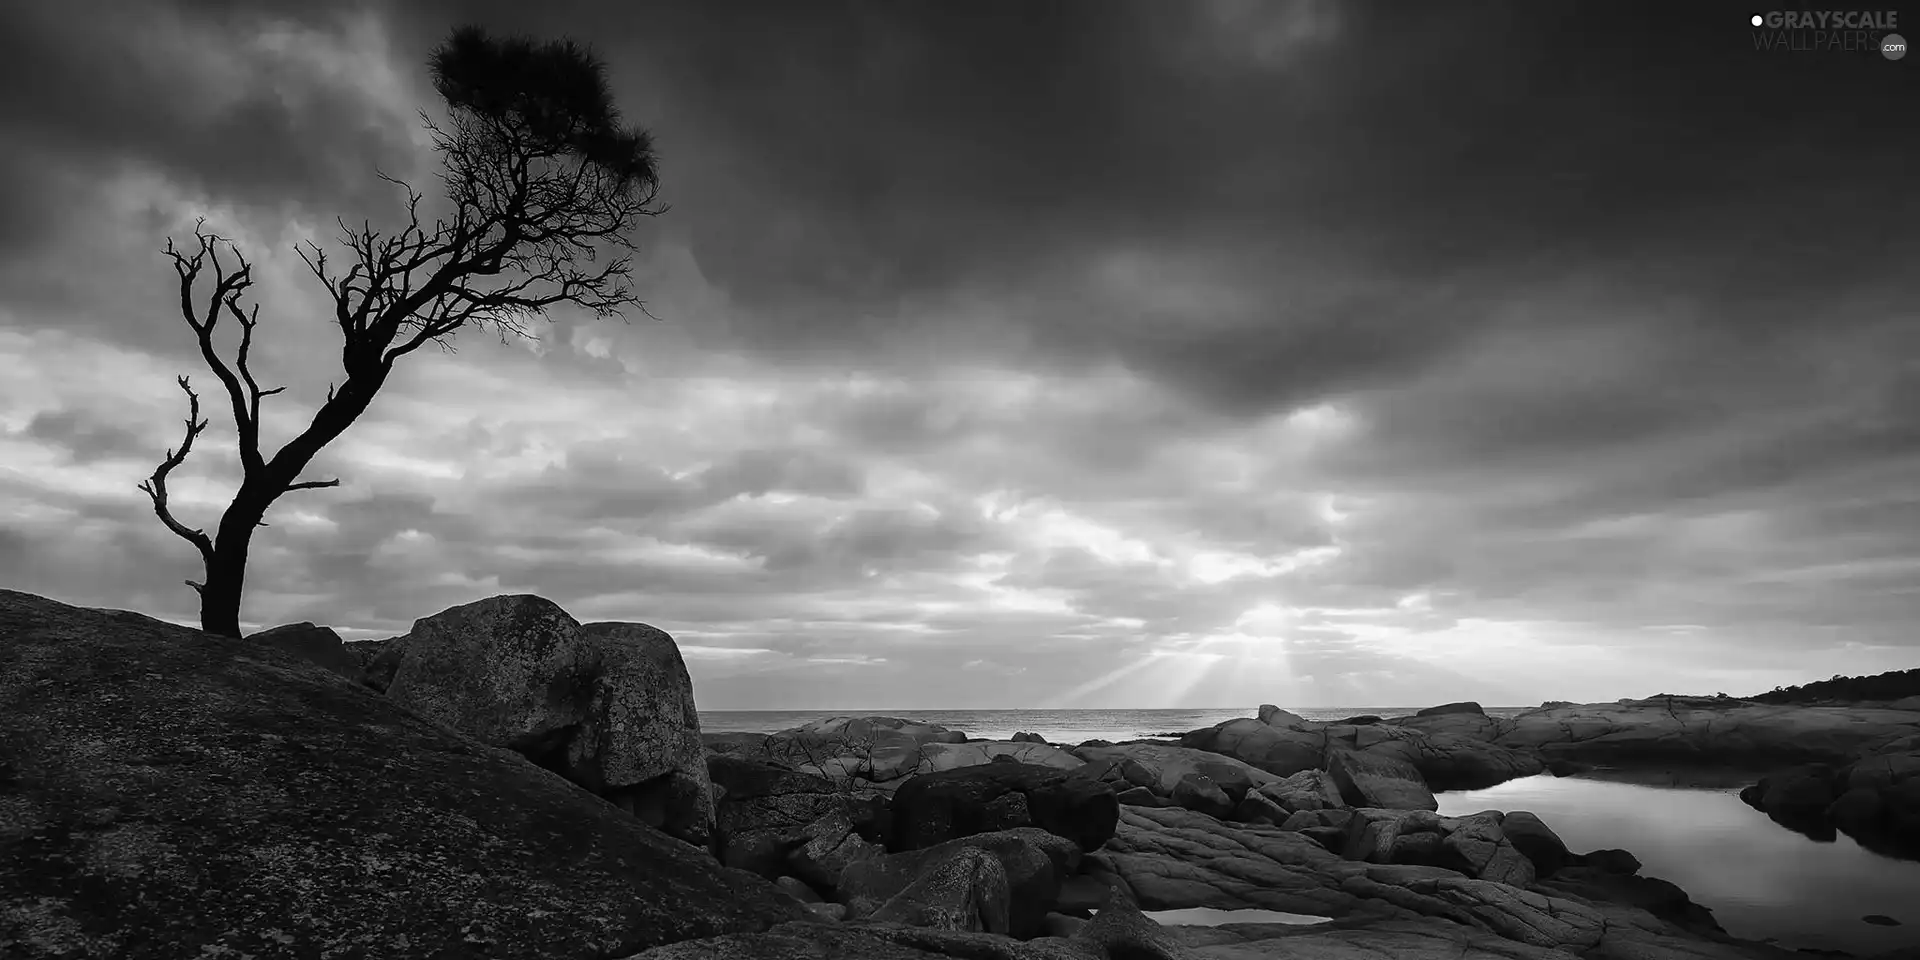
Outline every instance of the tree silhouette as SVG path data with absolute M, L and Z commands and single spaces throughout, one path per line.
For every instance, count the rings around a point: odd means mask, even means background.
M 243 478 L 212 537 L 175 519 L 168 506 L 166 480 L 207 425 L 188 377 L 177 380 L 190 399 L 185 438 L 142 484 L 163 524 L 198 549 L 206 569 L 203 581 L 186 581 L 200 595 L 202 629 L 236 638 L 249 544 L 270 505 L 288 491 L 338 486 L 339 480 L 299 481 L 310 461 L 366 410 L 398 359 L 465 326 L 493 327 L 501 336 L 531 337 L 524 324 L 552 306 L 571 303 L 602 316 L 623 316 L 626 307 L 645 308 L 629 287 L 630 256 L 601 257 L 604 248 L 631 251 L 630 229 L 642 218 L 659 214 L 655 158 L 648 132 L 621 123 L 602 60 L 574 42 L 492 37 L 479 27 L 459 27 L 431 53 L 429 65 L 435 88 L 450 110 L 443 126 L 421 114 L 443 163 L 439 176 L 453 212 L 423 226 L 420 194 L 401 180 L 379 174 L 406 194 L 407 226 L 392 234 L 338 220 L 349 266 L 342 272 L 316 243 L 296 248 L 312 273 L 328 289 L 342 336 L 343 378 L 300 433 L 269 457 L 260 447 L 260 401 L 285 389 L 261 389 L 248 365 L 259 308 L 241 302 L 254 281 L 252 266 L 234 244 L 196 224 L 191 252 L 169 241 L 165 249 L 179 280 L 179 310 L 198 338 L 201 355 L 227 393 L 237 430 Z M 214 331 L 228 317 L 240 328 L 240 344 L 230 364 L 213 346 Z M 204 277 L 212 288 L 197 298 Z

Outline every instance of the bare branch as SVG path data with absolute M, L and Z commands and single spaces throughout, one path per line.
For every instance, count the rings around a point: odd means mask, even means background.
M 288 492 L 299 490 L 327 488 L 340 486 L 341 481 L 337 478 L 325 481 L 309 481 L 293 483 L 285 488 Z
M 185 436 L 178 450 L 169 449 L 165 458 L 148 480 L 139 484 L 138 488 L 149 495 L 157 516 L 171 531 L 195 546 L 204 559 L 211 559 L 213 552 L 213 544 L 204 531 L 187 527 L 173 516 L 168 506 L 166 479 L 173 469 L 180 465 L 191 451 L 193 441 L 208 425 L 208 421 L 199 418 L 199 400 L 187 376 L 180 376 L 176 382 L 189 396 L 190 407 Z
M 243 469 L 255 474 L 263 464 L 258 442 L 257 402 L 248 387 L 258 388 L 247 373 L 245 383 L 216 351 L 212 339 L 223 307 L 242 324 L 242 342 L 238 359 L 243 372 L 251 338 L 252 320 L 241 311 L 237 300 L 252 284 L 251 265 L 235 246 L 218 235 L 206 232 L 203 220 L 196 222 L 195 235 L 199 249 L 189 257 L 178 250 L 170 239 L 166 249 L 180 279 L 180 303 L 182 315 L 196 334 L 202 357 L 227 391 L 235 420 Z M 213 267 L 214 285 L 207 298 L 204 313 L 196 314 L 192 295 L 202 269 L 209 264 Z M 221 261 L 218 246 L 226 242 L 239 264 L 229 271 Z

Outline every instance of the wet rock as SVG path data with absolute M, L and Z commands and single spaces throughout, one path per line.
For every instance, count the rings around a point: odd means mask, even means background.
M 1536 815 L 1526 811 L 1508 811 L 1501 821 L 1501 828 L 1508 841 L 1533 864 L 1536 874 L 1541 878 L 1549 878 L 1569 863 L 1570 854 L 1561 838 Z

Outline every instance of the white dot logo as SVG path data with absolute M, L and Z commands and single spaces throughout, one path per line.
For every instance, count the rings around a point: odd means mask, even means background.
M 1762 26 L 1764 19 L 1761 15 L 1756 14 L 1751 17 L 1750 21 L 1752 26 L 1757 27 Z
M 1898 60 L 1906 56 L 1907 48 L 1906 42 L 1900 34 L 1889 34 L 1882 39 L 1881 48 L 1884 57 L 1889 60 Z

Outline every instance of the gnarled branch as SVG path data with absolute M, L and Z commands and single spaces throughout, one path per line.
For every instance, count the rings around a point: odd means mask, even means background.
M 204 558 L 212 558 L 213 544 L 204 531 L 188 527 L 173 516 L 169 508 L 166 480 L 171 471 L 182 463 L 190 452 L 194 440 L 208 425 L 208 421 L 199 418 L 199 400 L 187 376 L 180 376 L 176 382 L 189 396 L 190 408 L 184 439 L 177 450 L 169 449 L 165 458 L 148 480 L 139 484 L 138 488 L 147 493 L 160 520 L 173 532 L 195 546 Z M 189 580 L 187 584 L 198 589 L 198 585 Z

